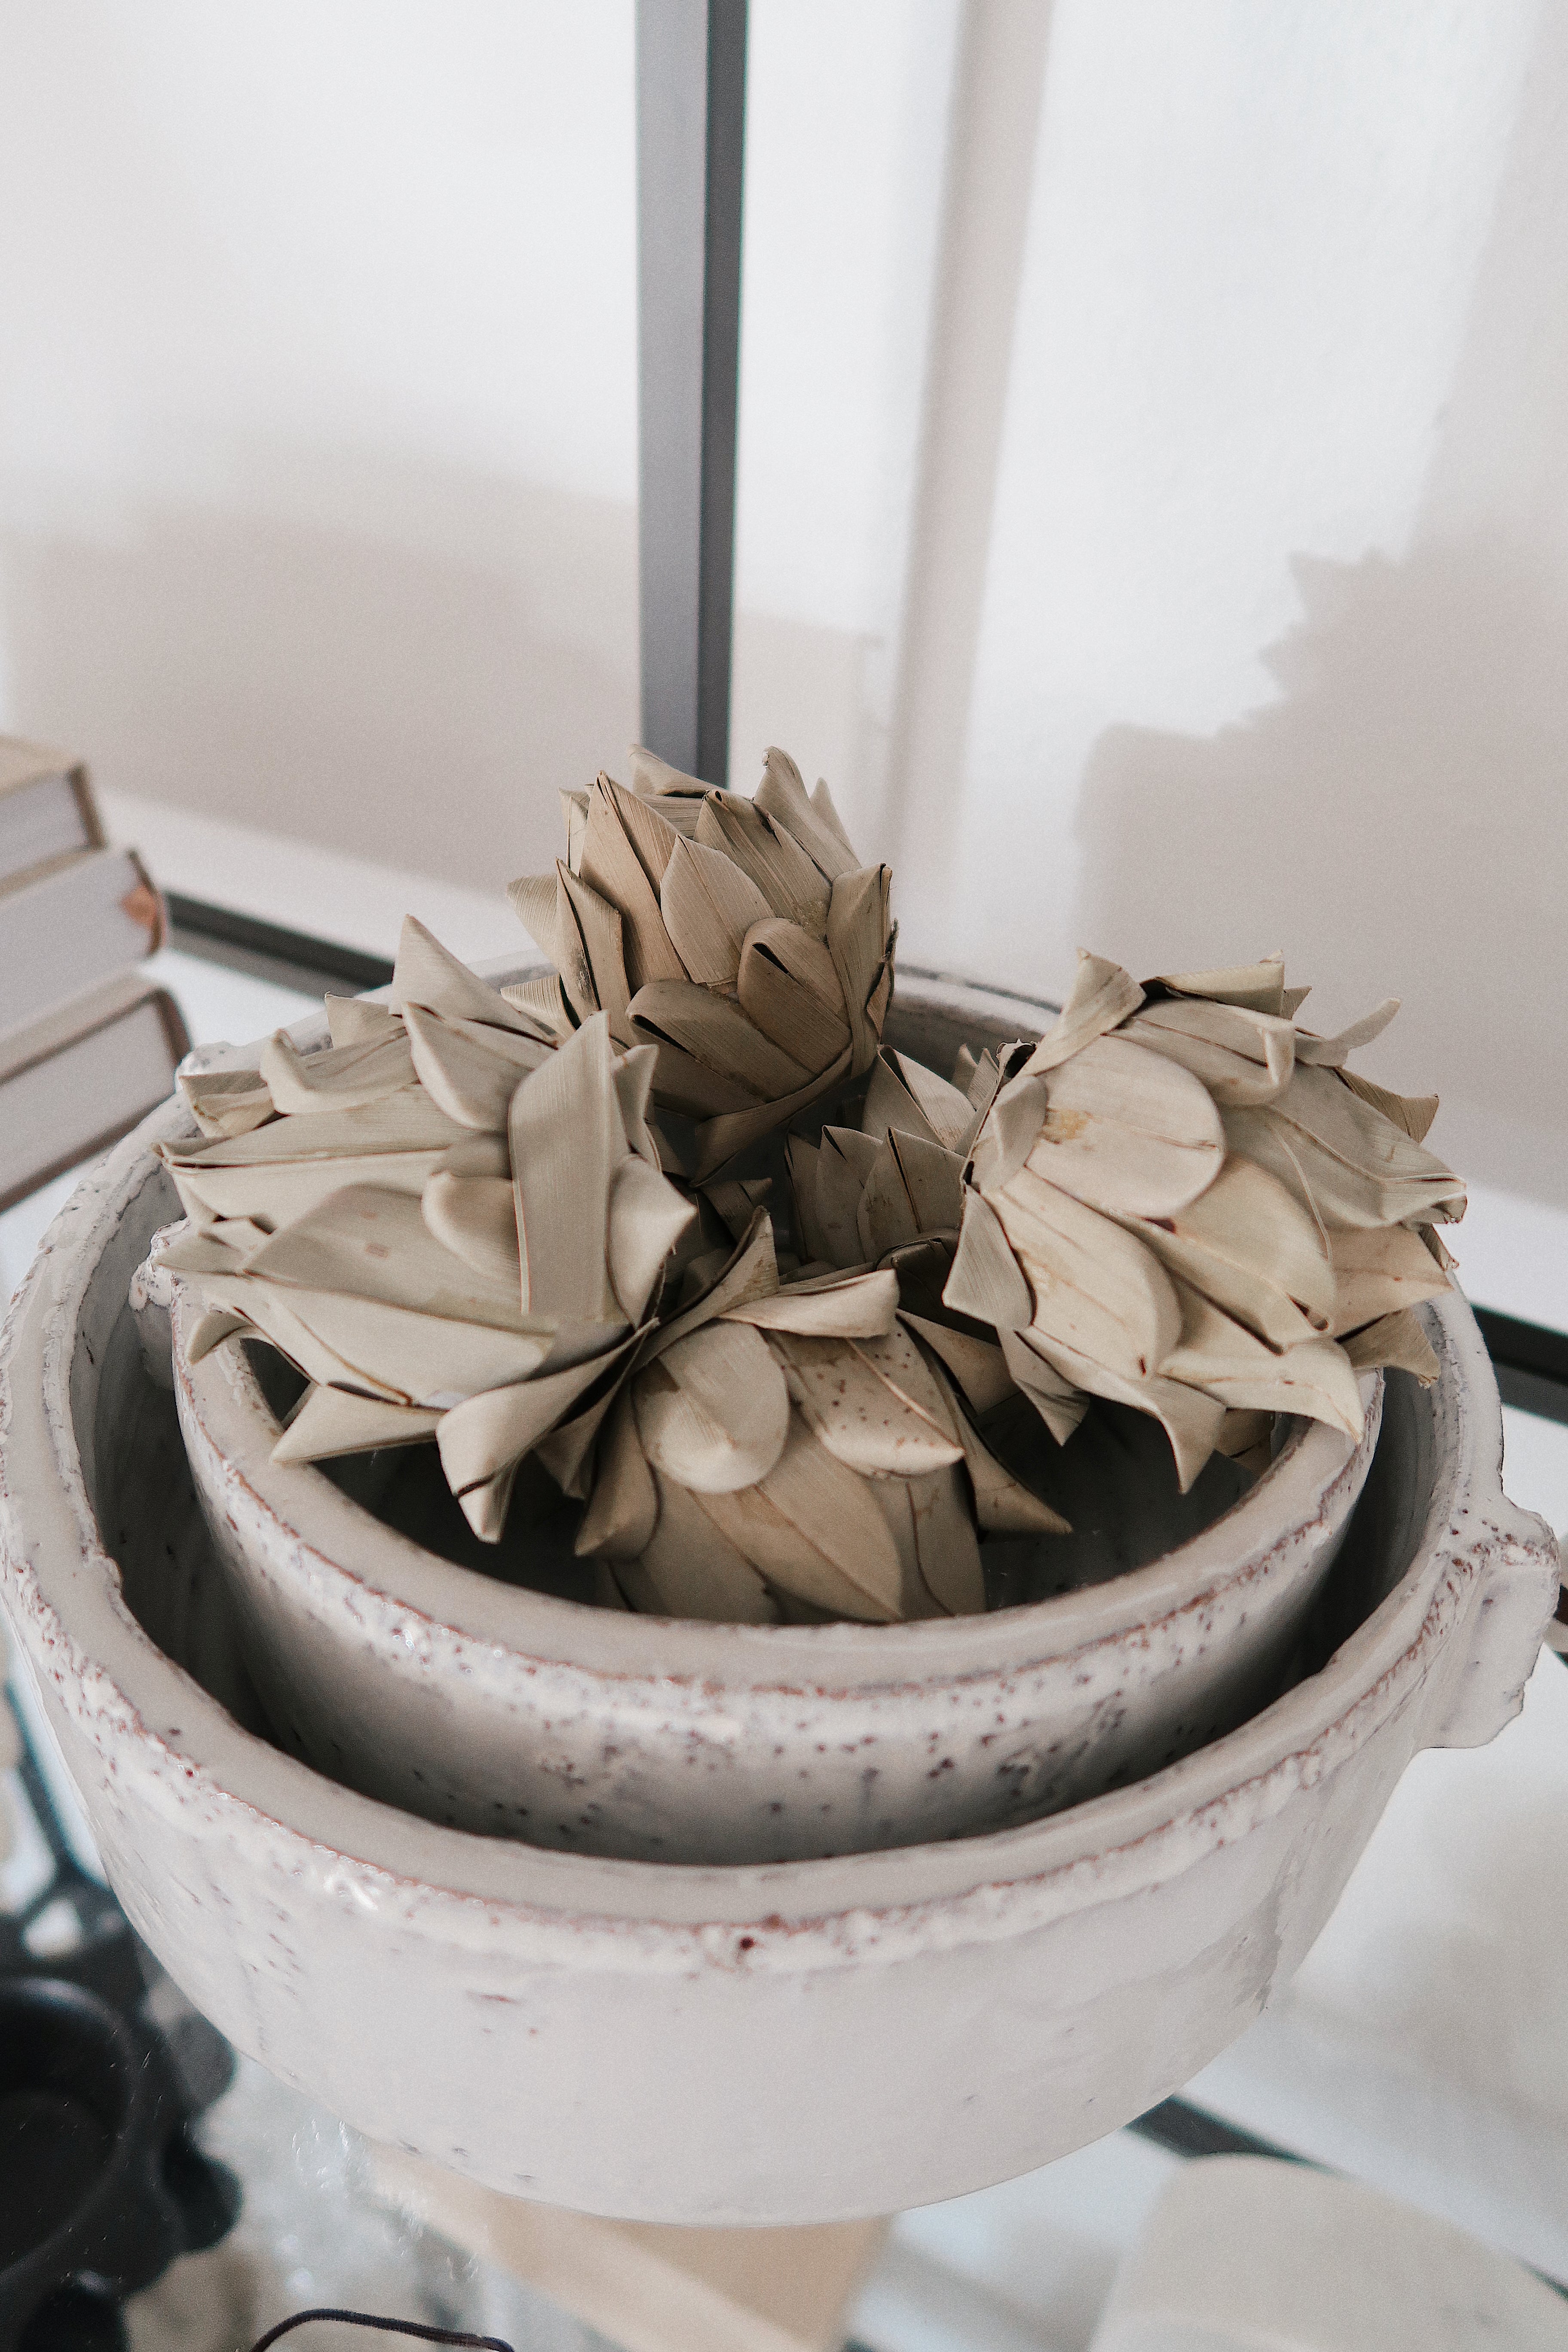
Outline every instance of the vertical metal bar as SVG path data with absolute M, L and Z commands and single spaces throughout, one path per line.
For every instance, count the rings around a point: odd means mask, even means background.
M 637 57 L 639 388 L 639 573 L 643 741 L 679 769 L 721 785 L 727 774 L 731 648 L 747 0 L 637 0 Z

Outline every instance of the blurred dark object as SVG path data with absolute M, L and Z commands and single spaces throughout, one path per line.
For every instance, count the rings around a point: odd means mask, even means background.
M 34 1977 L 0 1985 L 0 2352 L 44 2352 L 67 2344 L 114 2346 L 120 2338 L 117 2301 L 158 2277 L 176 2255 L 216 2242 L 229 2228 L 238 2205 L 233 2184 L 190 2147 L 186 2109 L 169 2055 L 155 2031 L 77 1984 Z
M 9 1706 L 0 1686 L 5 1736 L 0 1757 L 0 2352 L 123 2352 L 120 2300 L 153 2282 L 177 2255 L 214 2246 L 231 2228 L 241 2203 L 237 2182 L 196 2147 L 190 2126 L 233 2080 L 234 2053 L 144 1951 L 115 1898 L 75 1853 L 36 1748 L 11 1733 Z

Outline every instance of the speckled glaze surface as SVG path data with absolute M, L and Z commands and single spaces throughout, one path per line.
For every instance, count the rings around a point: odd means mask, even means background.
M 1488 1360 L 1461 1298 L 1426 1312 L 1443 1372 L 1431 1393 L 1390 1380 L 1382 1443 L 1316 1622 L 1321 1665 L 1249 1722 L 1163 1771 L 1045 1820 L 977 1837 L 836 1859 L 744 1867 L 675 1866 L 564 1853 L 441 1828 L 334 1784 L 261 1736 L 166 1394 L 147 1381 L 124 1297 L 163 1202 L 150 1195 L 144 1137 L 129 1140 L 58 1219 L 8 1321 L 0 1375 L 0 1595 L 81 1790 L 110 1876 L 139 1930 L 194 2000 L 245 2050 L 370 2134 L 529 2197 L 596 2211 L 675 2222 L 786 2223 L 884 2211 L 957 2194 L 1064 2155 L 1168 2095 L 1243 2030 L 1321 1928 L 1407 1759 L 1420 1746 L 1485 1741 L 1515 1712 L 1556 1594 L 1557 1554 L 1547 1528 L 1500 1496 L 1500 1419 Z
M 189 1367 L 183 1340 L 198 1307 L 188 1296 L 175 1304 L 175 1396 L 196 1485 L 234 1598 L 248 1666 L 280 1739 L 333 1778 L 440 1822 L 571 1851 L 668 1861 L 729 1863 L 808 1858 L 994 1830 L 1039 1817 L 1177 1758 L 1244 1720 L 1275 1693 L 1316 1591 L 1331 1566 L 1376 1442 L 1382 1376 L 1366 1376 L 1367 1431 L 1359 1444 L 1319 1423 L 1299 1424 L 1266 1477 L 1212 1526 L 1110 1580 L 977 1617 L 900 1626 L 732 1627 L 649 1620 L 511 1585 L 439 1556 L 363 1508 L 318 1467 L 271 1462 L 278 1428 L 247 1349 L 227 1345 Z M 951 1061 L 951 1044 L 930 1028 L 959 1021 L 975 1044 L 1045 1024 L 1049 1009 L 901 980 L 889 1036 Z

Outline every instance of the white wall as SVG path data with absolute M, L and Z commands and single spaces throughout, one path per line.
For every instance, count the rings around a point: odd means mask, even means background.
M 210 8 L 195 0 L 10 0 L 0 19 L 8 126 L 0 151 L 0 675 L 12 723 L 85 746 L 104 782 L 468 881 L 502 879 L 555 847 L 555 788 L 634 734 L 637 710 L 635 184 L 631 0 L 269 0 L 266 8 Z
M 1439 1139 L 1478 1178 L 1567 1201 L 1568 980 L 1554 952 L 1568 842 L 1568 10 L 1563 0 L 752 0 L 733 779 L 744 785 L 769 739 L 831 777 L 867 849 L 893 856 L 910 956 L 1053 986 L 1082 941 L 1148 970 L 1282 945 L 1332 1017 L 1391 991 L 1407 1006 L 1374 1068 L 1447 1096 Z M 0 709 L 11 724 L 82 743 L 110 785 L 486 887 L 552 851 L 556 788 L 614 761 L 636 727 L 633 119 L 631 0 L 294 0 L 221 11 L 184 0 L 10 0 L 0 19 L 9 120 L 0 178 Z

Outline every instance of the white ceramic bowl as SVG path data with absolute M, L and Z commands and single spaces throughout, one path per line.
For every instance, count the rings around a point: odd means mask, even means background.
M 1500 1418 L 1488 1360 L 1461 1298 L 1426 1315 L 1442 1370 L 1433 1392 L 1391 1378 L 1379 1451 L 1315 1630 L 1327 1663 L 1241 1727 L 1159 1774 L 1041 1822 L 984 1836 L 840 1859 L 739 1868 L 668 1866 L 555 1853 L 439 1828 L 334 1785 L 258 1735 L 167 1394 L 146 1380 L 125 1299 L 128 1281 L 166 1206 L 138 1138 L 76 1193 L 48 1234 L 0 1345 L 0 1594 L 81 1791 L 112 1883 L 139 1930 L 193 2000 L 243 2049 L 365 2131 L 526 2197 L 658 2221 L 778 2224 L 889 2210 L 963 2192 L 1065 2154 L 1169 2095 L 1246 2027 L 1320 1930 L 1407 1759 L 1420 1746 L 1485 1741 L 1515 1712 L 1558 1587 L 1550 1532 L 1500 1496 Z
M 1006 1547 L 1050 1597 L 975 1616 L 901 1625 L 731 1626 L 655 1619 L 584 1605 L 593 1579 L 572 1560 L 570 1527 L 488 1553 L 469 1535 L 428 1447 L 322 1468 L 271 1461 L 279 1429 L 247 1348 L 224 1347 L 190 1367 L 184 1343 L 200 1306 L 188 1292 L 176 1302 L 174 1362 L 180 1416 L 197 1489 L 229 1580 L 250 1673 L 279 1738 L 333 1779 L 439 1822 L 577 1852 L 683 1862 L 776 1861 L 860 1851 L 998 1829 L 1038 1817 L 1171 1761 L 1237 1725 L 1274 1696 L 1315 1594 L 1331 1568 L 1377 1440 L 1383 1378 L 1365 1375 L 1366 1430 L 1360 1443 L 1318 1423 L 1291 1423 L 1279 1458 L 1238 1503 L 1234 1467 L 1216 1458 L 1191 1496 L 1179 1497 L 1164 1433 L 1140 1415 L 1092 1416 L 1059 1459 L 1076 1536 Z M 889 1041 L 952 1066 L 953 1019 L 964 1020 L 972 1045 L 1008 1041 L 1047 1009 L 951 988 L 935 1003 L 901 979 Z M 552 1593 L 510 1584 L 413 1540 L 412 1513 L 442 1518 L 448 1549 L 499 1570 L 532 1559 L 555 1573 Z M 356 1498 L 398 1480 L 374 1517 Z

